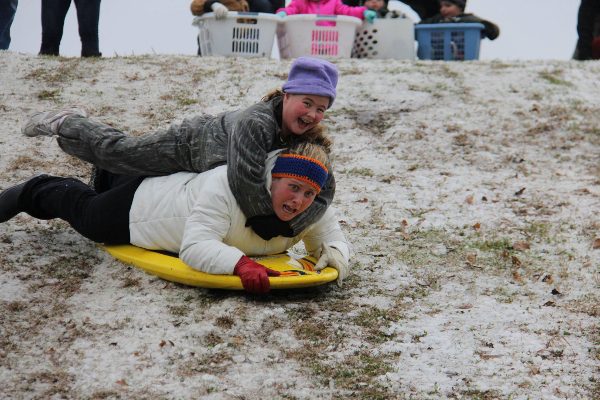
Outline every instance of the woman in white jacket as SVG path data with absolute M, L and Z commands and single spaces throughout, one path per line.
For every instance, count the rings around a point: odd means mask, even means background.
M 324 216 L 294 237 L 277 236 L 265 241 L 251 229 L 229 186 L 226 165 L 199 174 L 182 172 L 162 177 L 148 178 L 117 175 L 105 172 L 95 181 L 96 191 L 77 179 L 40 175 L 0 193 L 0 222 L 5 222 L 20 212 L 42 219 L 62 218 L 82 235 L 96 242 L 115 244 L 130 243 L 147 249 L 168 251 L 179 254 L 182 261 L 194 268 L 211 274 L 234 274 L 240 276 L 245 290 L 255 293 L 264 293 L 269 291 L 269 276 L 278 276 L 278 272 L 266 268 L 247 257 L 281 253 L 302 240 L 308 252 L 319 258 L 316 270 L 329 265 L 339 270 L 338 284 L 348 275 L 349 246 L 336 219 L 334 209 L 328 209 Z M 302 143 L 286 151 L 280 150 L 270 153 L 266 163 L 266 185 L 271 194 L 273 209 L 281 220 L 288 221 L 306 210 L 312 203 L 327 180 L 330 168 L 327 150 L 318 144 Z

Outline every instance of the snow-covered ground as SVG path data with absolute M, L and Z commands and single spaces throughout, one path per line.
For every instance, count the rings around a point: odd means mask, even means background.
M 331 285 L 306 290 L 279 292 L 258 299 L 241 293 L 191 288 L 161 280 L 115 260 L 60 221 L 37 221 L 23 214 L 0 226 L 0 377 L 2 398 L 412 399 L 591 399 L 600 397 L 600 217 L 600 62 L 470 62 L 460 63 L 352 60 L 337 61 L 341 74 L 337 99 L 326 120 L 335 142 L 336 203 L 344 229 L 354 246 L 353 273 L 342 288 Z M 197 113 L 215 113 L 252 104 L 284 81 L 290 62 L 277 60 L 151 56 L 91 60 L 36 57 L 0 51 L 0 189 L 42 172 L 88 178 L 90 166 L 62 153 L 52 137 L 26 138 L 19 131 L 29 113 L 75 103 L 86 108 L 91 116 L 134 134 L 149 132 Z

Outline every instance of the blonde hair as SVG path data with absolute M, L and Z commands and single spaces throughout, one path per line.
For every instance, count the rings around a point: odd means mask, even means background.
M 307 157 L 316 160 L 324 165 L 331 174 L 331 168 L 330 149 L 322 145 L 316 143 L 310 142 L 305 142 L 296 143 L 288 148 L 288 150 L 283 152 L 284 153 L 297 155 Z
M 277 88 L 270 91 L 262 97 L 261 101 L 266 102 L 267 102 L 278 96 L 283 96 L 284 93 L 282 89 L 281 88 Z
M 329 153 L 333 143 L 332 139 L 329 137 L 326 127 L 320 123 L 300 136 L 294 135 L 290 144 L 292 147 L 295 143 L 304 142 L 312 143 L 324 147 L 326 152 Z M 281 88 L 276 88 L 267 93 L 260 101 L 267 102 L 277 97 L 281 97 L 285 94 Z

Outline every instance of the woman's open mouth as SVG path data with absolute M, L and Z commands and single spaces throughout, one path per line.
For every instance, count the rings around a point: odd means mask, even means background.
M 309 120 L 302 118 L 298 118 L 298 124 L 300 128 L 305 129 L 311 126 L 313 122 L 311 121 L 313 120 Z
M 290 214 L 294 214 L 298 211 L 297 210 L 296 208 L 293 208 L 287 205 L 283 204 L 282 207 L 283 211 L 286 213 Z

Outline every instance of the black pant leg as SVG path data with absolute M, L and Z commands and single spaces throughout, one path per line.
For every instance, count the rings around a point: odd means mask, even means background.
M 42 33 L 42 41 L 39 55 L 53 55 L 58 56 L 60 44 L 63 34 L 64 21 L 67 13 L 70 6 L 71 0 L 42 0 L 41 7 Z
M 144 177 L 121 177 L 118 185 L 100 194 L 97 193 L 84 183 L 74 178 L 65 178 L 42 175 L 29 181 L 25 186 L 19 200 L 25 212 L 36 218 L 43 219 L 61 218 L 67 222 L 78 232 L 89 239 L 99 243 L 126 244 L 130 242 L 129 227 L 129 213 L 135 192 Z
M 78 28 L 82 46 L 81 53 L 81 57 L 100 57 L 98 28 L 99 22 L 101 0 L 74 0 L 77 11 L 78 24 Z

